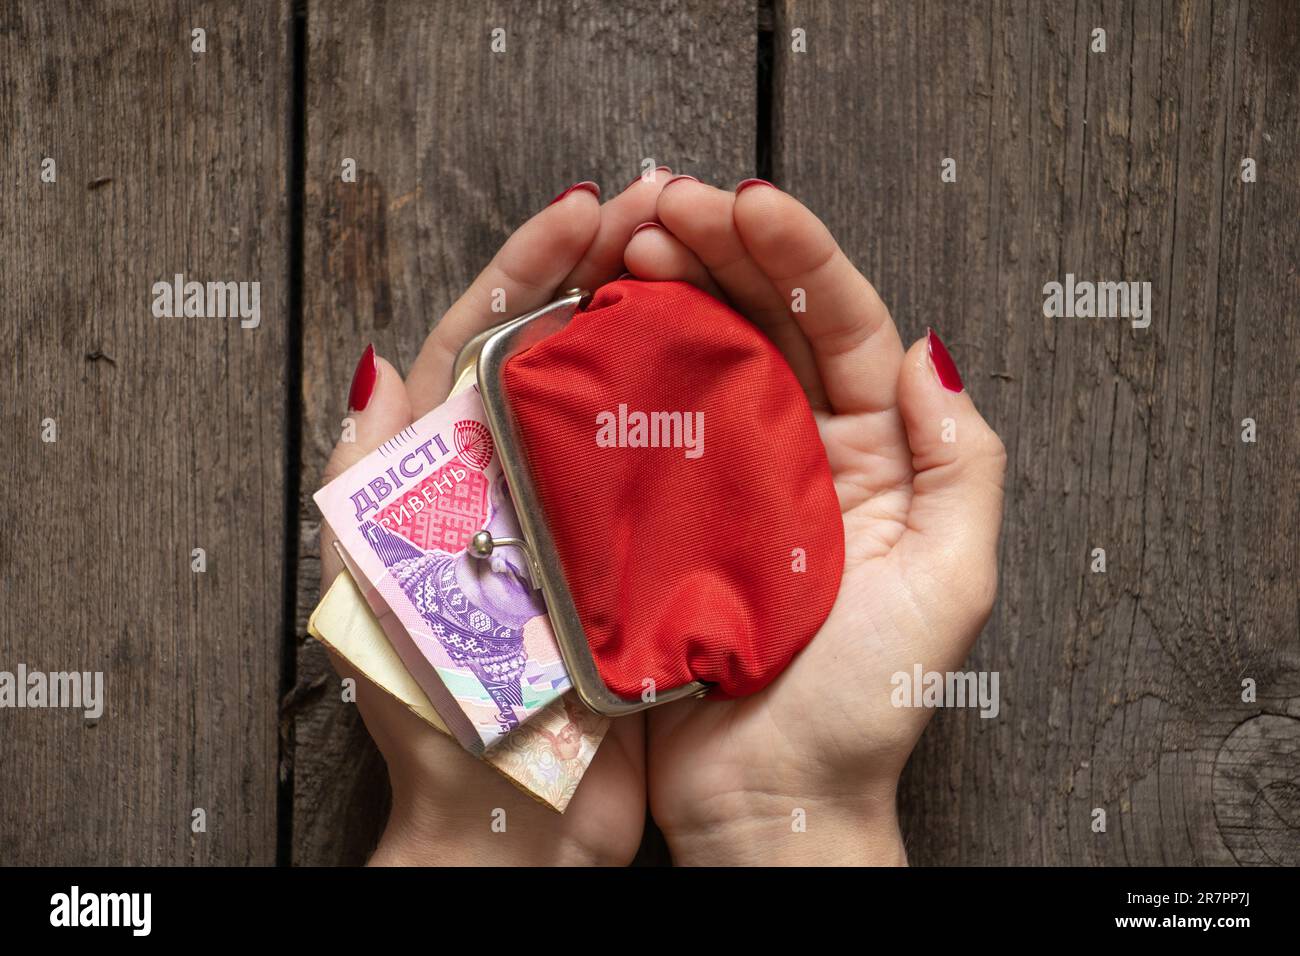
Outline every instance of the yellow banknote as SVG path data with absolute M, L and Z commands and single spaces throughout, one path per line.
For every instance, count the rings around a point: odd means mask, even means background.
M 571 691 L 560 696 L 486 752 L 482 759 L 521 789 L 560 813 L 564 812 L 608 727 L 609 720 L 583 708 Z M 349 573 L 345 570 L 339 574 L 311 616 L 308 627 L 311 634 L 440 733 L 449 731 L 415 678 L 411 676 Z M 466 752 L 465 760 L 476 759 Z

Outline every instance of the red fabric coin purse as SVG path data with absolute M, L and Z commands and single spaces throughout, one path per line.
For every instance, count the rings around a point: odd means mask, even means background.
M 783 357 L 755 327 L 725 304 L 686 283 L 623 279 L 604 286 L 589 300 L 576 290 L 543 309 L 500 326 L 471 341 L 456 364 L 458 372 L 476 363 L 479 389 L 520 517 L 524 541 L 493 541 L 484 530 L 475 536 L 470 550 L 484 557 L 501 544 L 525 548 L 574 687 L 589 708 L 614 716 L 694 694 L 736 697 L 759 691 L 773 680 L 821 627 L 838 593 L 844 561 L 843 523 L 826 456 L 805 395 Z

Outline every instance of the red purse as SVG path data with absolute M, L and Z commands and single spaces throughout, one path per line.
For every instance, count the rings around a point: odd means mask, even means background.
M 566 666 L 581 699 L 598 711 L 617 715 L 694 693 L 733 698 L 762 690 L 818 631 L 838 593 L 844 562 L 843 522 L 823 445 L 805 395 L 781 354 L 753 325 L 723 303 L 685 283 L 621 280 L 602 286 L 583 310 L 578 292 L 471 342 L 469 361 L 477 360 L 480 391 L 517 507 L 535 577 L 539 577 Z M 487 554 L 494 543 L 481 531 L 474 545 Z

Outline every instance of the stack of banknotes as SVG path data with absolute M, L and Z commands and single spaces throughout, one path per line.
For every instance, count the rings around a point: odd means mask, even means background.
M 312 633 L 399 700 L 544 803 L 563 812 L 608 727 L 608 720 L 592 713 L 575 699 L 538 590 L 533 587 L 525 557 L 513 548 L 500 548 L 488 559 L 476 559 L 465 550 L 473 533 L 486 528 L 494 538 L 520 537 L 513 506 L 476 386 L 466 381 L 440 406 L 395 436 L 314 495 L 316 503 L 336 535 L 353 584 L 334 582 L 313 618 Z M 363 621 L 348 604 L 361 598 L 372 618 Z M 375 642 L 380 632 L 387 638 L 390 654 Z

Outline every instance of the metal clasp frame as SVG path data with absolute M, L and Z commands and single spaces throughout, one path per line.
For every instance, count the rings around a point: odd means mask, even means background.
M 473 557 L 488 558 L 496 547 L 516 547 L 526 555 L 535 585 L 542 591 L 553 631 L 572 684 L 580 700 L 591 710 L 612 717 L 627 715 L 660 704 L 707 693 L 710 685 L 696 681 L 660 692 L 656 687 L 652 700 L 626 699 L 614 693 L 601 678 L 577 611 L 538 496 L 517 423 L 503 386 L 502 373 L 506 361 L 564 328 L 591 294 L 575 288 L 538 310 L 486 330 L 468 341 L 458 354 L 453 369 L 453 382 L 475 373 L 485 413 L 515 503 L 523 538 L 493 538 L 487 530 L 479 530 L 472 538 L 468 549 Z

